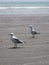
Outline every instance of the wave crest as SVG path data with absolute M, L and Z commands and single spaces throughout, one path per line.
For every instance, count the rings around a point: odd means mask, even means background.
M 46 9 L 47 8 L 48 10 L 49 7 L 0 7 L 0 9 L 37 9 L 35 8 L 40 9 L 45 8 Z

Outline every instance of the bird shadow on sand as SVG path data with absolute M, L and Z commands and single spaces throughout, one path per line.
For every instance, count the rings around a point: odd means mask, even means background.
M 19 49 L 24 47 L 10 47 L 7 49 Z
M 36 39 L 38 37 L 30 37 L 27 39 Z

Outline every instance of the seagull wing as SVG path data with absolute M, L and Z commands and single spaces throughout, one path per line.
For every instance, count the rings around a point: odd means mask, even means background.
M 13 36 L 12 40 L 13 42 L 18 44 L 19 43 L 23 43 L 23 41 L 18 38 L 14 36 Z
M 32 34 L 40 34 L 40 33 L 34 30 L 32 30 Z

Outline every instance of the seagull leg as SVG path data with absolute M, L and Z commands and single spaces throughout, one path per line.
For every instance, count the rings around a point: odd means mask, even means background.
M 15 45 L 16 49 L 17 47 L 17 42 Z
M 15 42 L 14 44 L 14 48 L 17 48 L 17 44 Z
M 34 33 L 32 38 L 36 38 L 35 37 Z

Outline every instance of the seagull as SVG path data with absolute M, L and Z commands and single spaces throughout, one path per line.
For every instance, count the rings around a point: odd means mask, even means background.
M 30 29 L 30 33 L 34 36 L 32 38 L 36 37 L 35 36 L 35 34 L 41 34 L 39 32 L 35 31 L 35 30 L 32 25 L 29 25 Z
M 14 33 L 10 33 L 10 38 L 11 40 L 14 44 L 14 48 L 17 48 L 17 44 L 19 44 L 24 43 L 24 42 L 15 36 Z

